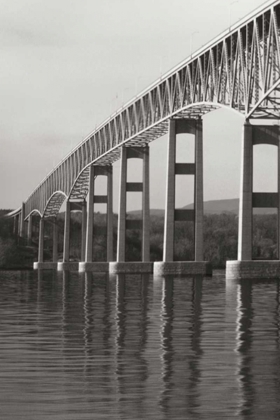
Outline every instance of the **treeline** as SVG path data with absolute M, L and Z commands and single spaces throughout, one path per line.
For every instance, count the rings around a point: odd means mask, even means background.
M 227 260 L 233 260 L 237 259 L 238 236 L 238 217 L 231 213 L 222 213 L 224 214 L 204 215 L 204 260 L 212 262 L 214 268 L 224 268 Z M 277 215 L 254 215 L 253 220 L 253 259 L 277 259 Z M 178 261 L 190 260 L 194 260 L 194 227 L 193 223 L 180 222 L 175 222 L 174 259 Z M 151 261 L 162 261 L 163 253 L 163 244 L 164 218 L 161 216 L 151 216 L 150 231 L 150 251 Z M 94 234 L 93 259 L 99 261 L 106 261 L 106 216 L 100 213 L 96 213 L 94 219 Z M 79 212 L 71 216 L 71 228 L 70 255 L 73 260 L 79 260 L 81 248 L 81 217 Z M 128 230 L 126 244 L 126 257 L 127 261 L 141 261 L 141 231 L 135 230 Z M 59 246 L 59 253 L 62 258 L 63 246 L 63 215 L 60 215 L 59 222 L 60 227 Z M 117 215 L 114 215 L 113 223 L 114 229 L 114 251 L 116 255 L 117 241 Z M 51 247 L 51 232 L 50 234 L 50 249 Z M 134 217 L 130 214 L 130 218 Z
M 18 236 L 14 234 L 13 227 L 13 220 L 3 216 L 9 211 L 4 210 L 0 210 L 0 268 L 10 269 L 11 268 L 18 269 L 27 268 L 31 268 L 35 254 L 38 250 L 31 248 L 27 248 L 23 242 L 19 240 Z
M 204 219 L 204 260 L 212 262 L 214 268 L 224 268 L 227 260 L 237 259 L 238 234 L 238 217 L 230 213 L 206 215 Z M 277 259 L 277 214 L 273 215 L 253 215 L 253 258 L 260 259 Z M 23 246 L 18 241 L 17 236 L 13 234 L 12 220 L 1 217 L 0 222 L 0 267 L 6 267 L 14 263 L 20 264 L 25 262 L 27 254 L 23 252 Z M 175 224 L 174 259 L 180 261 L 194 259 L 194 223 L 176 222 Z M 97 261 L 106 261 L 106 215 L 97 212 L 94 217 L 94 232 L 93 259 Z M 163 254 L 163 240 L 164 220 L 163 216 L 151 216 L 150 235 L 150 253 L 152 261 L 161 261 Z M 81 257 L 81 214 L 73 212 L 71 216 L 70 259 L 74 261 L 79 261 Z M 126 257 L 127 261 L 141 261 L 141 231 L 133 230 L 127 230 Z M 45 260 L 52 260 L 52 224 L 51 219 L 45 226 L 44 256 Z M 64 213 L 58 216 L 59 233 L 58 250 L 60 259 L 62 259 L 63 247 Z M 33 240 L 29 250 L 28 259 L 30 255 L 30 248 L 32 248 L 36 260 L 38 241 L 38 230 L 39 220 L 34 217 Z M 117 239 L 117 215 L 114 215 L 113 222 L 114 251 L 116 255 Z

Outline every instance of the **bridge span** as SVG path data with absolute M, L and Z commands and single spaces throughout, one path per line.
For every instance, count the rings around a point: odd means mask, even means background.
M 273 0 L 266 3 L 208 43 L 136 96 L 107 119 L 73 150 L 48 174 L 17 211 L 10 214 L 18 220 L 20 235 L 30 237 L 32 233 L 32 216 L 37 213 L 40 217 L 39 254 L 35 268 L 49 268 L 120 272 L 155 272 L 159 274 L 206 274 L 211 272 L 211 266 L 203 259 L 203 115 L 224 106 L 244 116 L 242 167 L 238 243 L 238 261 L 227 263 L 227 276 L 237 278 L 271 276 L 280 277 L 280 259 L 273 261 L 252 261 L 252 209 L 258 207 L 274 207 L 278 209 L 278 217 L 280 221 L 280 165 L 278 164 L 278 193 L 261 193 L 252 190 L 253 146 L 260 144 L 271 144 L 278 147 L 278 162 L 280 161 L 279 133 L 280 69 L 280 0 Z M 168 154 L 163 261 L 152 264 L 150 260 L 149 222 L 149 143 L 168 133 Z M 174 221 L 193 221 L 195 229 L 195 261 L 174 262 Z M 107 263 L 94 262 L 92 256 L 94 203 L 107 203 Z M 69 262 L 70 213 L 77 205 L 81 206 L 83 218 L 82 226 L 81 263 Z M 175 209 L 175 185 L 176 175 L 194 175 L 194 210 Z M 113 261 L 112 202 L 113 163 L 121 158 L 117 251 L 116 261 Z M 176 136 L 181 133 L 192 133 L 195 137 L 195 163 L 176 163 Z M 125 250 L 127 229 L 142 229 L 142 263 L 127 263 Z M 126 214 L 126 197 L 128 191 L 137 191 L 143 195 L 142 220 L 128 220 Z M 66 201 L 63 261 L 57 262 L 57 228 L 56 217 L 64 201 Z M 143 161 L 143 179 L 141 183 L 127 182 L 127 159 L 138 157 Z M 53 245 L 53 262 L 44 262 L 44 222 L 52 219 L 54 228 Z M 94 193 L 95 178 L 100 175 L 107 176 L 107 194 L 101 196 Z M 278 249 L 280 241 L 280 236 L 278 227 Z

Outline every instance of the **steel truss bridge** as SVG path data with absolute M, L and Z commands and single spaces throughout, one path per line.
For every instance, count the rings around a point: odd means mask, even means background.
M 121 146 L 143 146 L 168 132 L 168 122 L 170 118 L 199 118 L 205 114 L 221 107 L 226 107 L 244 115 L 245 119 L 279 119 L 280 86 L 280 1 L 269 1 L 203 47 L 131 100 L 98 127 L 60 162 L 45 178 L 25 201 L 25 219 L 35 212 L 45 218 L 55 216 L 58 212 L 65 199 L 74 200 L 82 200 L 88 195 L 89 169 L 92 164 L 101 165 L 111 164 L 119 159 Z

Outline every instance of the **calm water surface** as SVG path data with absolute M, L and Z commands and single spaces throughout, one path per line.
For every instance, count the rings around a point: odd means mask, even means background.
M 0 420 L 28 420 L 140 419 L 280 419 L 280 326 L 279 281 L 263 282 L 226 283 L 223 272 L 218 272 L 211 278 L 156 278 L 140 275 L 131 276 L 81 275 L 74 273 L 49 272 L 0 272 Z

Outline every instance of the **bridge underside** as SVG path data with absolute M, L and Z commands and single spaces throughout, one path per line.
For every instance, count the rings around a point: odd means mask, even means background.
M 167 118 L 162 121 L 153 125 L 147 129 L 141 132 L 122 143 L 90 163 L 90 164 L 78 177 L 69 196 L 70 199 L 84 199 L 88 192 L 88 187 L 89 167 L 91 164 L 102 166 L 110 165 L 120 159 L 121 149 L 124 144 L 127 147 L 144 147 L 151 142 L 167 134 L 168 130 L 169 118 Z M 179 112 L 173 114 L 171 118 L 178 119 L 197 119 L 210 112 L 222 107 L 219 105 L 202 103 L 204 104 L 197 104 L 187 107 Z
M 44 212 L 43 215 L 44 218 L 55 217 L 59 211 L 63 203 L 67 197 L 66 196 L 63 192 L 55 192 L 51 197 L 48 202 Z
M 73 186 L 68 198 L 73 201 L 78 200 L 83 200 L 87 197 L 89 185 L 89 169 L 91 165 L 105 166 L 110 165 L 119 160 L 122 146 L 131 147 L 144 147 L 151 142 L 167 134 L 168 132 L 168 124 L 169 118 L 167 118 L 162 121 L 137 134 L 93 161 L 79 174 Z M 187 107 L 179 112 L 173 114 L 173 119 L 197 119 L 210 112 L 221 108 L 221 105 L 211 104 L 206 104 L 202 103 Z M 43 214 L 44 218 L 56 217 L 63 203 L 67 197 L 65 193 L 59 191 L 54 193 L 48 202 Z M 26 215 L 25 217 L 26 221 L 30 215 Z

